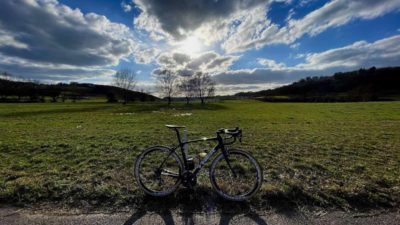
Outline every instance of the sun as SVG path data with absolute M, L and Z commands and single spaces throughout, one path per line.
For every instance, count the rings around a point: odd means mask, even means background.
M 203 48 L 203 45 L 201 41 L 195 36 L 190 36 L 178 44 L 178 51 L 190 55 L 195 55 L 195 54 L 200 52 Z

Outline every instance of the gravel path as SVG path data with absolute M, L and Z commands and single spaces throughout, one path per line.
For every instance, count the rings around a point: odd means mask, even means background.
M 326 224 L 336 225 L 343 224 L 355 224 L 359 225 L 370 224 L 383 225 L 387 224 L 393 225 L 400 224 L 400 212 L 378 212 L 362 214 L 349 213 L 338 211 L 313 213 L 312 215 L 307 215 L 303 213 L 293 212 L 262 212 L 243 214 L 196 213 L 191 214 L 172 211 L 165 211 L 161 213 L 152 212 L 136 211 L 129 213 L 96 213 L 86 214 L 67 212 L 40 212 L 29 209 L 23 209 L 4 207 L 0 209 L 0 224 L 3 225 L 91 225 L 125 225 L 148 224 L 163 224 L 180 225 L 203 224 L 228 225 L 243 224 L 250 225 L 254 224 L 261 225 L 287 225 L 302 224 L 306 225 L 315 224 L 315 225 Z

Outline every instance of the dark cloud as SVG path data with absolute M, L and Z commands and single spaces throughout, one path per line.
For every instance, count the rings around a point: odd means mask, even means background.
M 181 65 L 190 61 L 191 60 L 190 56 L 185 54 L 179 53 L 174 53 L 173 56 L 174 61 L 179 64 Z
M 232 65 L 233 60 L 237 60 L 233 57 L 231 56 L 222 56 L 217 58 L 216 58 L 211 62 L 207 65 L 207 69 L 214 69 L 222 66 L 226 64 Z
M 185 32 L 191 31 L 208 22 L 222 20 L 227 18 L 236 12 L 247 9 L 267 3 L 269 0 L 161 0 L 135 0 L 134 2 L 142 9 L 145 14 L 140 16 L 155 18 L 160 25 L 162 30 L 177 39 L 181 39 L 185 37 Z
M 110 22 L 106 17 L 91 13 L 87 14 L 83 14 L 79 9 L 72 9 L 55 1 L 25 0 L 15 0 L 7 1 L 0 1 L 0 53 L 5 57 L 9 57 L 21 59 L 29 61 L 33 64 L 45 64 L 94 67 L 116 65 L 122 57 L 126 57 L 132 53 L 135 47 L 132 37 L 129 37 L 129 28 L 123 25 Z M 8 68 L 14 71 L 19 71 L 18 68 Z
M 218 57 L 218 54 L 214 52 L 207 52 L 193 59 L 187 66 L 189 68 L 193 70 L 197 70 L 201 67 L 200 66 L 208 64 Z
M 29 63 L 15 62 L 17 63 L 8 63 L 0 62 L 0 71 L 5 71 L 10 72 L 15 75 L 20 75 L 25 78 L 30 79 L 48 81 L 59 81 L 66 82 L 75 80 L 83 78 L 89 78 L 110 77 L 114 72 L 113 70 L 105 69 L 90 69 L 82 67 L 76 67 L 72 68 L 68 67 L 66 68 L 54 66 L 36 66 Z

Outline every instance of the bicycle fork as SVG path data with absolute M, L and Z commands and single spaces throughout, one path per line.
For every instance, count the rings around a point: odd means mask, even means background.
M 232 167 L 231 163 L 230 163 L 228 151 L 226 149 L 222 141 L 222 139 L 221 137 L 220 147 L 224 158 L 227 163 L 227 164 L 229 168 L 232 172 L 234 178 L 238 177 L 237 176 L 236 173 Z

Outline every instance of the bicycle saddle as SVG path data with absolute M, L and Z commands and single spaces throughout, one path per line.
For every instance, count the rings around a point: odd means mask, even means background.
M 173 129 L 186 128 L 185 126 L 175 125 L 164 125 L 168 128 Z

